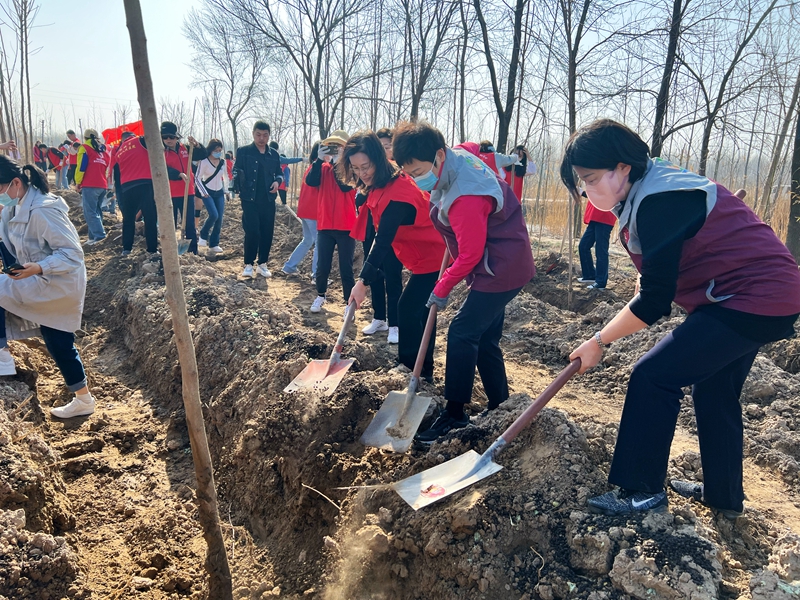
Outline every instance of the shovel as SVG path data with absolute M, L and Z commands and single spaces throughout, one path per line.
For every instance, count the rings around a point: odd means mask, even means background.
M 334 392 L 345 375 L 354 362 L 354 359 L 341 360 L 340 356 L 347 332 L 354 319 L 356 307 L 355 302 L 351 302 L 348 306 L 345 313 L 344 322 L 329 360 L 313 360 L 282 390 L 287 393 L 310 389 L 328 396 Z
M 177 255 L 183 255 L 189 249 L 192 240 L 186 238 L 186 232 L 188 220 L 187 214 L 188 206 L 188 197 L 192 172 L 191 166 L 192 162 L 193 144 L 190 143 L 187 164 L 187 178 L 185 185 L 182 219 L 182 237 L 178 244 Z
M 381 407 L 361 437 L 360 442 L 365 445 L 395 452 L 406 452 L 411 445 L 414 437 L 432 401 L 429 397 L 417 396 L 416 392 L 419 386 L 421 371 L 437 317 L 437 305 L 433 304 L 430 308 L 428 317 L 409 384 L 405 392 L 393 391 L 389 393 Z M 450 254 L 446 249 L 439 275 L 440 280 L 450 260 Z
M 494 462 L 495 456 L 523 430 L 549 401 L 580 368 L 581 364 L 580 358 L 570 363 L 536 399 L 502 434 L 481 456 L 473 450 L 437 466 L 390 485 L 415 511 L 463 489 L 501 470 L 502 466 Z

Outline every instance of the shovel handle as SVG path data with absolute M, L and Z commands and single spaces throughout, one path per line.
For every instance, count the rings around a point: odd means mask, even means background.
M 329 361 L 329 369 L 337 362 L 342 351 L 348 329 L 353 320 L 353 318 L 356 308 L 355 302 L 351 302 L 346 309 L 343 326 L 336 341 L 334 348 Z
M 429 309 L 429 313 L 414 366 L 413 375 L 416 380 L 420 378 L 424 360 L 430 341 L 431 336 L 436 323 L 437 312 L 438 308 L 434 303 Z M 451 256 L 448 249 L 445 248 L 438 279 L 442 277 L 444 272 L 449 264 Z M 409 391 L 412 393 L 409 387 Z
M 505 443 L 510 443 L 535 417 L 541 410 L 564 385 L 572 376 L 578 372 L 581 366 L 581 360 L 579 358 L 572 361 L 555 379 L 534 401 L 504 432 L 501 436 Z

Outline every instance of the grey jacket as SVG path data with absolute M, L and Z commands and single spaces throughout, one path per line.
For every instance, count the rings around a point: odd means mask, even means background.
M 42 192 L 31 186 L 17 205 L 3 208 L 0 218 L 0 236 L 10 252 L 14 254 L 20 264 L 35 262 L 41 266 L 42 274 L 18 280 L 0 273 L 0 306 L 9 313 L 7 321 L 7 338 L 30 337 L 32 327 L 10 317 L 14 315 L 22 319 L 59 330 L 72 332 L 80 328 L 87 280 L 83 252 L 77 232 L 68 217 L 68 206 L 62 198 Z

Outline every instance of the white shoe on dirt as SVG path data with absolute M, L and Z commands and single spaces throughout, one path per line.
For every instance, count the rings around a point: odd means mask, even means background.
M 208 241 L 202 238 L 203 237 L 198 237 L 198 248 L 203 248 L 208 247 Z
M 311 305 L 310 310 L 313 313 L 317 313 L 321 312 L 321 308 L 325 303 L 327 299 L 323 296 L 318 296 Z
M 399 328 L 395 326 L 396 327 L 389 327 L 388 333 L 387 340 L 389 344 L 397 344 L 399 341 Z
M 268 278 L 272 277 L 272 273 L 268 270 L 266 262 L 262 264 L 260 264 L 257 268 L 257 274 L 262 276 L 266 278 Z
M 220 254 L 224 253 L 224 250 L 219 246 L 215 246 L 208 249 L 208 253 L 213 254 Z
M 95 401 L 94 397 L 90 397 L 90 402 L 84 402 L 75 397 L 70 403 L 64 406 L 50 409 L 51 416 L 64 419 L 75 417 L 90 415 L 95 411 Z
M 389 330 L 387 323 L 383 320 L 374 319 L 371 323 L 362 329 L 362 333 L 366 335 L 372 335 L 376 333 Z
M 254 269 L 252 265 L 246 265 L 242 273 L 242 277 L 251 278 L 254 276 Z
M 0 376 L 11 376 L 16 374 L 15 364 L 14 359 L 9 350 L 8 347 L 0 348 Z

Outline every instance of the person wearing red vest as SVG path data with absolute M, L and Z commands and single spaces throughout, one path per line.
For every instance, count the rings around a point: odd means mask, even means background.
M 627 126 L 604 118 L 575 131 L 567 143 L 561 165 L 561 179 L 571 192 L 576 193 L 576 176 L 582 180 L 590 202 L 601 211 L 613 210 L 620 222 L 620 240 L 641 275 L 637 295 L 597 333 L 572 352 L 570 360 L 581 359 L 580 374 L 600 363 L 605 347 L 670 315 L 673 301 L 687 311 L 686 319 L 639 359 L 631 372 L 608 481 L 619 488 L 588 500 L 590 512 L 614 515 L 666 510 L 669 504 L 664 485 L 668 469 L 670 450 L 685 388 L 691 385 L 704 482 L 673 480 L 668 485 L 679 495 L 695 499 L 733 520 L 743 513 L 743 425 L 739 395 L 761 345 L 791 336 L 800 310 L 800 272 L 794 258 L 768 225 L 735 195 L 717 183 L 659 158 L 650 159 L 648 145 Z
M 47 172 L 46 151 L 47 147 L 38 140 L 34 143 L 33 150 L 33 159 L 36 166 L 44 172 Z
M 581 238 L 579 245 L 579 253 L 582 275 L 578 280 L 581 283 L 589 283 L 588 289 L 604 290 L 607 284 L 609 265 L 609 243 L 612 230 L 616 221 L 616 217 L 613 212 L 598 210 L 591 202 L 587 202 L 584 218 L 584 222 L 587 226 Z M 592 258 L 591 251 L 592 246 L 595 246 L 596 268 Z
M 443 240 L 431 222 L 429 214 L 429 200 L 410 178 L 389 161 L 378 137 L 371 131 L 354 134 L 344 148 L 342 165 L 347 181 L 353 181 L 367 197 L 358 221 L 366 222 L 365 209 L 370 213 L 376 232 L 376 237 L 349 298 L 360 307 L 366 297 L 367 287 L 379 274 L 389 250 L 393 249 L 400 263 L 412 273 L 398 301 L 398 360 L 410 369 L 414 367 L 428 314 L 426 303 L 436 284 L 445 249 Z M 421 376 L 431 383 L 433 378 L 435 334 L 434 330 L 423 365 Z M 360 237 L 357 229 L 353 235 Z
M 314 313 L 319 313 L 326 300 L 327 285 L 332 263 L 334 248 L 338 250 L 340 273 L 344 295 L 344 301 L 348 301 L 355 282 L 353 274 L 353 260 L 355 248 L 355 240 L 350 236 L 350 232 L 356 221 L 355 202 L 355 192 L 352 186 L 341 182 L 336 174 L 334 165 L 340 160 L 343 148 L 349 138 L 345 131 L 337 130 L 321 142 L 317 160 L 313 162 L 305 178 L 306 185 L 318 189 L 317 218 L 317 230 L 318 262 L 316 272 L 316 285 L 318 296 L 314 301 L 310 309 Z
M 504 179 L 512 188 L 519 201 L 523 203 L 523 190 L 525 177 L 535 175 L 537 171 L 535 163 L 531 159 L 527 149 L 521 145 L 517 145 L 514 152 L 517 156 L 519 161 L 518 164 L 505 166 L 502 171 Z
M 294 250 L 282 268 L 282 272 L 287 275 L 296 275 L 298 266 L 310 249 L 314 247 L 312 259 L 312 277 L 315 281 L 318 256 L 316 245 L 317 233 L 317 209 L 319 189 L 306 185 L 305 180 L 311 168 L 311 164 L 304 173 L 299 195 L 296 214 L 302 223 L 303 238 Z M 313 164 L 318 158 L 319 142 L 315 142 L 311 150 L 309 161 Z
M 67 175 L 69 184 L 74 184 L 75 182 L 74 175 L 77 168 L 77 154 L 80 147 L 80 141 L 73 130 L 69 129 L 66 133 L 69 141 L 68 150 L 68 155 L 69 163 Z
M 497 174 L 502 176 L 505 174 L 501 169 L 508 166 L 517 164 L 520 162 L 517 154 L 508 155 L 496 152 L 492 142 L 486 140 L 480 141 L 480 149 L 477 156 Z
M 479 373 L 488 399 L 488 410 L 493 410 L 509 397 L 508 383 L 500 343 L 504 322 L 505 307 L 535 275 L 535 270 L 528 232 L 519 201 L 509 186 L 478 157 L 479 144 L 468 142 L 454 148 L 448 148 L 441 132 L 425 122 L 409 122 L 396 127 L 392 149 L 398 165 L 424 190 L 431 191 L 431 222 L 443 238 L 454 261 L 444 272 L 426 303 L 445 309 L 450 291 L 464 279 L 470 291 L 448 329 L 444 396 L 448 403 L 431 427 L 415 436 L 420 443 L 431 444 L 450 431 L 470 424 L 463 407 L 471 402 L 476 367 Z
M 123 218 L 122 229 L 122 257 L 131 254 L 135 236 L 135 226 L 137 215 L 140 210 L 143 218 L 147 253 L 155 254 L 158 249 L 157 213 L 148 154 L 144 137 L 123 134 L 122 140 L 114 157 L 113 169 L 116 177 L 118 172 L 121 191 L 121 206 Z
M 87 224 L 88 238 L 84 245 L 89 246 L 93 245 L 104 239 L 106 235 L 102 221 L 102 203 L 108 188 L 107 174 L 109 162 L 109 156 L 96 130 L 90 128 L 85 130 L 84 135 L 85 143 L 81 145 L 77 155 L 77 168 L 75 172 L 75 182 L 82 195 L 84 217 Z
M 188 145 L 181 144 L 179 140 L 182 136 L 178 133 L 176 124 L 165 120 L 161 125 L 161 136 L 164 146 L 164 150 L 173 208 L 175 227 L 178 227 L 178 214 L 182 215 L 182 221 L 185 221 L 186 238 L 191 240 L 189 251 L 197 255 L 197 239 L 194 214 L 195 207 L 194 192 L 194 177 L 189 159 Z M 206 149 L 190 135 L 187 140 L 193 147 L 192 161 L 199 160 L 207 157 Z M 183 215 L 184 197 L 187 180 L 189 185 L 187 207 L 187 215 Z

